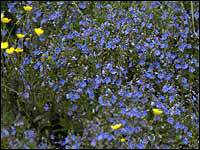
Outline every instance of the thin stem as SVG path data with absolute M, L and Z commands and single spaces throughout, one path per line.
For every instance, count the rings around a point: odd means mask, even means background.
M 194 21 L 194 14 L 193 1 L 191 1 L 191 7 L 192 17 L 192 21 L 194 34 L 198 37 L 196 34 L 195 30 Z
M 18 95 L 20 95 L 20 93 L 13 89 L 4 84 L 1 83 L 1 86 L 3 86 L 10 90 L 10 91 L 14 92 Z

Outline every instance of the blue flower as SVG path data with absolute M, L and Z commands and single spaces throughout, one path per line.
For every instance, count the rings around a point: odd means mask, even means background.
M 182 79 L 182 83 L 185 84 L 187 84 L 187 79 L 183 77 Z
M 48 145 L 44 143 L 40 143 L 38 147 L 38 149 L 49 149 Z
M 155 56 L 159 56 L 160 54 L 160 50 L 155 50 L 154 54 Z
M 101 82 L 101 77 L 98 76 L 94 81 L 95 84 L 100 84 Z
M 147 72 L 145 75 L 147 78 L 154 79 L 156 77 L 152 74 Z
M 40 15 L 42 14 L 41 10 L 37 10 L 36 12 L 35 10 L 36 17 L 42 16 Z
M 180 69 L 181 67 L 181 65 L 180 64 L 176 64 L 176 69 Z
M 74 135 L 71 136 L 72 141 L 75 141 L 76 140 L 76 136 Z
M 186 138 L 184 138 L 182 142 L 183 142 L 183 144 L 187 145 L 188 143 L 188 139 Z
M 73 39 L 74 38 L 74 34 L 73 33 L 69 33 L 67 36 L 68 39 Z
M 97 2 L 96 5 L 97 8 L 100 9 L 101 9 L 102 4 L 101 6 L 101 4 Z
M 94 93 L 93 88 L 92 90 L 91 88 L 87 90 L 88 95 L 89 93 L 89 98 L 92 99 L 94 99 Z
M 104 134 L 102 133 L 101 132 L 97 138 L 98 141 L 102 140 L 104 138 Z
M 86 44 L 84 45 L 82 45 L 81 48 L 83 52 L 89 52 L 89 49 Z
M 147 28 L 151 28 L 152 27 L 152 23 L 147 23 L 146 26 Z
M 2 36 L 5 36 L 7 33 L 7 31 L 5 30 L 2 31 Z
M 174 102 L 174 96 L 173 95 L 169 97 L 170 102 Z
M 176 124 L 174 126 L 175 129 L 178 129 L 182 127 L 182 125 L 178 122 L 176 122 Z
M 106 84 L 110 83 L 111 81 L 112 80 L 108 77 L 106 77 L 105 80 Z
M 157 75 L 159 79 L 163 79 L 165 75 L 163 74 L 165 73 L 158 73 L 158 75 Z
M 42 66 L 42 64 L 39 60 L 34 66 L 35 71 L 36 70 L 41 66 Z
M 192 132 L 187 132 L 187 135 L 190 137 L 192 137 Z
M 19 69 L 20 73 L 24 73 L 25 69 L 24 70 L 24 66 L 21 66 Z
M 130 30 L 129 26 L 125 31 L 125 35 L 129 34 Z
M 180 115 L 181 113 L 179 109 L 177 108 L 176 107 L 175 113 L 176 115 Z
M 107 45 L 106 43 L 106 48 L 110 49 L 111 47 L 112 49 L 112 42 L 110 41 L 108 41 Z
M 130 98 L 131 96 L 132 98 L 132 93 L 127 91 L 126 93 L 126 97 Z
M 162 90 L 165 94 L 167 92 L 172 88 L 170 86 L 166 85 L 164 85 L 162 89 Z
M 116 103 L 117 97 L 118 96 L 112 95 L 112 98 L 111 96 L 110 100 L 112 104 Z
M 134 96 L 138 97 L 139 98 L 143 96 L 142 92 L 138 91 L 137 90 L 134 94 Z
M 98 99 L 98 101 L 100 105 L 104 105 L 105 103 L 103 99 L 103 98 L 102 94 Z
M 73 36 L 78 37 L 81 35 L 76 31 L 74 31 L 73 34 Z
M 32 130 L 25 130 L 24 133 L 26 139 L 29 139 L 29 142 L 33 142 L 34 139 L 36 135 L 34 131 Z
M 48 111 L 49 107 L 48 103 L 47 105 L 46 103 L 44 107 L 45 111 Z
M 192 66 L 189 66 L 189 71 L 193 73 L 195 70 Z
M 74 93 L 70 92 L 71 93 L 66 94 L 66 99 L 69 99 L 73 101 L 80 98 L 80 95 L 78 93 Z
M 120 43 L 120 38 L 118 37 L 117 37 L 113 39 L 113 41 L 116 45 L 119 41 Z
M 165 44 L 161 44 L 161 48 L 168 48 L 168 43 L 163 43 Z
M 95 145 L 96 147 L 96 140 L 94 138 L 90 144 L 90 145 L 94 147 Z
M 167 122 L 171 124 L 173 124 L 174 123 L 174 119 L 171 117 L 167 119 Z
M 24 91 L 23 96 L 26 100 L 27 99 L 29 98 L 29 93 L 25 92 Z
M 83 88 L 87 86 L 86 82 L 82 81 L 84 82 L 80 82 L 80 87 Z
M 42 51 L 38 50 L 37 50 L 33 51 L 34 56 L 35 55 L 38 55 L 42 54 Z
M 49 20 L 55 20 L 58 16 L 59 18 L 59 15 L 55 13 L 53 15 L 52 13 L 49 17 Z
M 107 9 L 112 9 L 112 6 L 109 4 L 108 4 L 104 7 Z
M 143 66 L 145 63 L 145 61 L 144 60 L 140 60 L 139 64 Z
M 182 69 L 187 69 L 188 68 L 188 64 L 183 64 L 182 67 Z
M 118 87 L 119 86 L 121 85 L 121 79 L 117 79 L 115 83 Z
M 86 2 L 82 2 L 78 4 L 79 8 L 84 9 L 86 8 Z
M 96 64 L 96 69 L 100 68 L 101 66 L 101 64 L 99 63 Z
M 1 133 L 1 139 L 9 135 L 9 134 L 8 130 L 4 129 L 3 129 Z
M 197 11 L 194 15 L 195 19 L 198 20 L 199 16 L 199 12 Z
M 65 140 L 61 145 L 61 146 L 65 145 L 69 142 L 69 138 L 68 135 L 65 139 Z
M 144 104 L 148 102 L 148 99 L 147 98 L 143 98 L 142 101 L 143 105 Z
M 124 50 L 128 48 L 127 44 L 122 43 L 121 45 L 120 43 L 120 47 L 123 51 Z
M 144 149 L 144 144 L 140 143 L 142 144 L 138 144 L 137 147 L 139 149 Z
M 61 79 L 60 78 L 59 83 L 62 85 L 64 85 L 66 81 L 67 80 Z
M 30 149 L 30 147 L 25 144 L 23 147 L 23 149 Z

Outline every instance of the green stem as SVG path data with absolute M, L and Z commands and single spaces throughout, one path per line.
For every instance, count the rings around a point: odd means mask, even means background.
M 191 1 L 191 6 L 192 18 L 192 22 L 194 34 L 198 37 L 196 34 L 195 30 L 194 21 L 194 14 L 193 1 Z
M 1 83 L 1 86 L 3 86 L 11 91 L 17 93 L 15 94 L 20 95 L 20 93 L 13 89 L 4 84 Z

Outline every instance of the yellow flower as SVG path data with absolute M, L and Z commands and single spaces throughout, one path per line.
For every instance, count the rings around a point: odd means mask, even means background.
M 52 58 L 52 56 L 48 56 L 47 60 L 51 60 Z
M 23 49 L 21 48 L 17 48 L 14 50 L 18 53 L 19 52 L 23 52 Z
M 119 124 L 117 124 L 113 126 L 110 127 L 114 130 L 120 129 L 119 128 L 123 125 L 121 123 Z
M 15 50 L 12 46 L 10 49 L 6 49 L 6 53 L 11 54 L 13 54 Z
M 4 49 L 8 47 L 8 42 L 1 42 L 1 48 Z
M 154 115 L 159 115 L 163 113 L 163 111 L 155 108 L 151 110 L 153 110 Z
M 35 28 L 34 30 L 39 37 L 41 34 L 43 34 L 43 32 L 45 31 L 40 28 Z
M 5 17 L 1 18 L 1 22 L 5 23 L 9 23 L 11 20 L 12 19 L 4 18 Z
M 16 34 L 17 36 L 17 38 L 24 38 L 26 36 L 23 34 Z
M 1 15 L 1 19 L 4 18 L 4 14 L 2 12 Z
M 27 11 L 31 11 L 32 9 L 32 7 L 30 6 L 23 6 L 24 10 Z
M 127 140 L 125 138 L 121 138 L 120 140 L 121 142 L 125 142 Z

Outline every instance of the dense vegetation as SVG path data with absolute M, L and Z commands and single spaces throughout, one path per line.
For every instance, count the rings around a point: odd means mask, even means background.
M 25 148 L 64 148 L 68 149 L 91 148 L 153 148 L 199 148 L 199 2 L 189 1 L 176 1 L 133 2 L 74 1 L 1 1 L 1 148 Z

